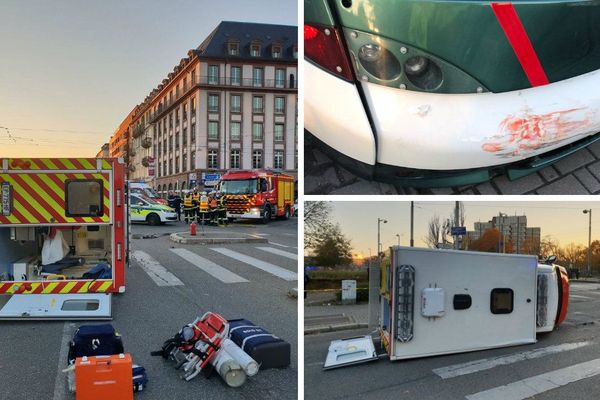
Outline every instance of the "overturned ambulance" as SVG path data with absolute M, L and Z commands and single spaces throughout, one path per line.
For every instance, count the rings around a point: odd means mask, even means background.
M 128 233 L 127 204 L 125 200 L 125 166 L 122 159 L 68 158 L 37 159 L 31 158 L 10 159 L 0 159 L 1 208 L 0 213 L 0 319 L 107 319 L 111 317 L 111 293 L 125 292 L 125 266 L 127 262 L 127 241 Z
M 539 264 L 536 256 L 402 247 L 391 247 L 383 259 L 380 278 L 379 332 L 383 346 L 391 360 L 397 360 L 464 352 L 536 342 L 536 333 L 554 331 L 564 320 L 568 309 L 569 284 L 566 269 L 553 263 Z M 332 342 L 325 369 L 378 359 L 369 336 Z

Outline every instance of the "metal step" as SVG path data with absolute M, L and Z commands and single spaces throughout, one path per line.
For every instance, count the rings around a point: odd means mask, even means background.
M 17 320 L 28 320 L 32 319 L 39 320 L 108 320 L 112 319 L 112 310 L 111 306 L 112 298 L 112 294 L 98 293 L 90 293 L 86 294 L 66 294 L 12 295 L 0 310 L 0 319 Z

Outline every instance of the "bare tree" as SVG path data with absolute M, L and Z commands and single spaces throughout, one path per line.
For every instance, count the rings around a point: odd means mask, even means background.
M 442 224 L 438 215 L 434 215 L 430 220 L 428 226 L 428 234 L 426 238 L 424 238 L 425 243 L 431 248 L 436 248 L 440 242 L 440 237 L 442 233 Z
M 544 236 L 540 243 L 539 255 L 544 258 L 553 255 L 557 256 L 557 258 L 561 258 L 562 251 L 561 251 L 559 242 L 556 239 L 549 235 Z
M 329 230 L 332 224 L 329 218 L 332 208 L 331 203 L 326 201 L 308 201 L 304 203 L 304 248 L 314 248 L 316 239 L 322 236 L 323 232 Z
M 581 267 L 585 264 L 586 258 L 586 247 L 582 246 L 582 245 L 571 242 L 562 249 L 563 254 L 561 255 L 561 259 L 570 267 Z

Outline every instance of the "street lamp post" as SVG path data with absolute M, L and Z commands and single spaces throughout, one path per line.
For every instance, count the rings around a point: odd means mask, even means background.
M 591 277 L 591 227 L 592 213 L 592 209 L 586 209 L 582 211 L 584 212 L 582 213 L 587 214 L 589 213 L 589 220 L 588 241 L 588 245 L 587 264 L 587 275 Z
M 401 236 L 400 234 L 396 234 L 396 236 L 398 240 L 398 246 L 400 246 L 400 242 Z
M 387 220 L 379 218 L 378 219 L 378 229 L 377 248 L 377 256 L 379 259 L 381 251 L 380 230 L 380 226 L 381 222 L 386 223 L 387 223 Z

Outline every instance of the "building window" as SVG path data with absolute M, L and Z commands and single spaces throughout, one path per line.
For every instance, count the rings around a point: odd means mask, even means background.
M 281 54 L 282 54 L 281 50 L 281 46 L 277 45 L 273 45 L 275 46 L 272 46 L 272 58 L 281 58 Z
M 182 138 L 183 146 L 186 147 L 187 145 L 187 128 L 184 128 L 183 130 L 183 134 Z
M 233 112 L 237 113 L 241 112 L 241 95 L 231 95 L 231 112 Z
M 190 155 L 190 161 L 191 165 L 190 166 L 192 170 L 195 170 L 196 167 L 195 162 L 195 155 L 196 155 L 195 151 L 192 151 Z
M 172 128 L 173 126 L 173 115 L 171 112 L 169 115 L 169 128 Z
M 231 150 L 230 163 L 230 167 L 233 168 L 237 169 L 240 168 L 240 150 Z
M 274 168 L 277 169 L 283 169 L 284 162 L 283 164 L 284 157 L 284 153 L 283 150 L 275 150 L 274 155 Z
M 207 165 L 209 169 L 217 169 L 218 167 L 218 161 L 217 154 L 217 150 L 209 150 L 208 153 L 208 163 Z
M 218 112 L 219 110 L 219 96 L 215 94 L 209 94 L 208 99 L 208 111 L 211 112 Z
M 218 139 L 218 122 L 216 121 L 209 121 L 208 124 L 208 139 L 210 139 L 214 140 Z
M 208 83 L 211 84 L 218 84 L 219 78 L 219 66 L 217 65 L 210 65 L 208 68 Z
M 228 54 L 232 56 L 235 56 L 239 55 L 239 43 L 235 43 L 232 42 L 228 43 Z
M 275 87 L 278 88 L 284 88 L 285 86 L 285 69 L 276 69 L 275 74 Z
M 192 123 L 190 128 L 191 130 L 191 142 L 194 143 L 195 143 L 196 133 L 196 124 L 194 123 Z
M 282 142 L 284 139 L 284 125 L 282 124 L 275 124 L 274 128 L 274 140 L 280 142 Z
M 184 103 L 183 106 L 182 113 L 182 117 L 185 122 L 187 119 L 187 103 Z
M 158 157 L 160 157 L 161 151 L 161 144 L 159 141 L 157 149 L 157 153 Z
M 263 68 L 254 67 L 253 72 L 253 86 L 256 87 L 262 87 L 263 85 L 263 80 L 264 72 Z
M 285 98 L 283 97 L 275 97 L 275 102 L 274 107 L 276 115 L 277 114 L 284 114 L 285 108 Z
M 191 111 L 192 117 L 194 117 L 196 112 L 196 105 L 195 98 L 192 98 L 191 103 Z
M 506 288 L 496 288 L 491 291 L 491 298 L 490 309 L 493 314 L 507 314 L 512 313 L 513 309 L 514 293 L 512 289 Z
M 253 113 L 263 113 L 264 111 L 264 97 L 262 96 L 253 96 Z
M 233 141 L 239 141 L 241 137 L 241 123 L 236 121 L 232 121 L 230 127 L 230 139 Z
M 254 169 L 261 168 L 262 168 L 262 150 L 254 150 L 253 152 L 252 161 L 252 165 Z
M 175 137 L 175 149 L 179 149 L 179 134 L 176 134 Z
M 165 161 L 167 160 L 163 161 L 163 176 L 164 176 L 168 175 L 167 165 L 167 161 Z
M 184 153 L 182 157 L 183 164 L 182 171 L 184 172 L 188 170 L 187 157 L 187 153 Z
M 196 81 L 196 77 L 195 70 L 192 70 L 191 73 L 191 84 L 194 85 Z
M 185 76 L 183 79 L 183 90 L 184 92 L 187 88 L 187 79 Z
M 254 122 L 256 123 L 253 123 L 253 131 L 252 129 L 253 135 L 253 140 L 256 141 L 262 141 L 263 139 L 263 123 L 258 122 Z
M 252 57 L 259 57 L 260 55 L 261 49 L 259 44 L 252 44 L 250 53 Z
M 173 173 L 173 160 L 171 157 L 169 160 L 169 175 L 172 175 Z
M 231 69 L 231 85 L 239 86 L 241 83 L 241 67 L 237 66 L 232 66 Z
M 180 92 L 180 86 L 179 83 L 176 87 L 176 89 L 175 96 L 178 97 Z
M 180 121 L 178 109 L 177 111 L 176 109 L 175 114 L 175 125 L 178 126 L 179 126 Z
M 171 135 L 168 140 L 169 146 L 169 152 L 172 152 L 173 148 L 173 139 Z
M 175 159 L 175 173 L 179 173 L 180 167 L 180 162 L 179 164 L 180 159 L 178 155 Z

